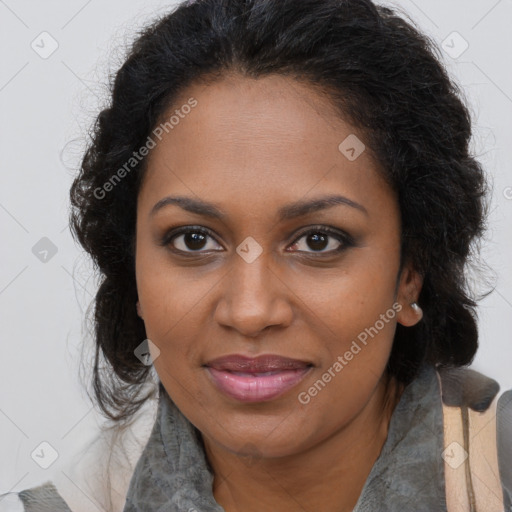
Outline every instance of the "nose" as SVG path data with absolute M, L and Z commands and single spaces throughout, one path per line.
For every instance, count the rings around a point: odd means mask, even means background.
M 237 255 L 230 271 L 225 277 L 222 284 L 221 297 L 217 304 L 214 317 L 217 323 L 236 330 L 246 337 L 256 337 L 264 330 L 273 326 L 282 328 L 290 325 L 293 317 L 293 293 L 278 273 L 269 266 L 268 259 L 262 254 L 254 261 L 248 263 Z

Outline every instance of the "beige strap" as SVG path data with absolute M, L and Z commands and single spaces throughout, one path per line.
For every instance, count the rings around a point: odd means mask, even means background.
M 443 458 L 445 462 L 445 480 L 447 508 L 448 512 L 466 512 L 471 511 L 466 484 L 465 466 L 464 462 L 468 452 L 464 448 L 463 431 L 461 409 L 458 407 L 450 407 L 443 404 L 444 426 L 444 445 Z
M 504 512 L 503 495 L 499 475 L 496 445 L 496 411 L 497 399 L 495 398 L 487 410 L 481 413 L 474 411 L 467 407 L 451 407 L 443 404 L 444 426 L 444 445 L 443 458 L 445 462 L 445 476 L 447 508 L 448 512 Z
M 503 495 L 498 467 L 496 433 L 496 419 L 497 399 L 495 399 L 487 411 L 480 413 L 469 410 L 470 442 L 470 462 L 474 488 L 476 497 L 477 511 L 504 512 Z

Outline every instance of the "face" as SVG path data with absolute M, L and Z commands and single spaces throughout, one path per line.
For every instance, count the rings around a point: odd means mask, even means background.
M 136 239 L 136 275 L 140 309 L 148 337 L 161 351 L 153 364 L 168 394 L 187 418 L 209 439 L 232 452 L 243 453 L 247 446 L 256 446 L 263 456 L 283 456 L 306 450 L 346 426 L 367 404 L 383 376 L 397 322 L 412 326 L 415 321 L 409 305 L 418 295 L 417 276 L 406 268 L 399 277 L 400 215 L 396 196 L 383 179 L 360 134 L 335 114 L 326 98 L 311 88 L 285 77 L 273 76 L 255 80 L 232 75 L 207 86 L 198 84 L 190 87 L 165 115 L 165 120 L 175 116 L 167 128 L 152 132 L 156 145 L 149 153 L 147 171 L 138 197 Z

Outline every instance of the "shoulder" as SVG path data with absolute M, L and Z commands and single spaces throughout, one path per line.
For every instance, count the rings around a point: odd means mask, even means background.
M 59 493 L 54 485 L 50 481 L 41 485 L 19 492 L 12 492 L 0 495 L 0 512 L 71 512 L 70 508 Z
M 133 471 L 147 441 L 156 417 L 156 400 L 148 399 L 129 425 L 101 430 L 94 439 L 78 452 L 64 471 L 55 472 L 51 479 L 35 487 L 31 487 L 19 492 L 10 492 L 0 495 L 0 512 L 90 512 L 90 510 L 107 510 L 111 512 L 120 512 L 124 509 L 125 498 Z
M 498 382 L 491 378 L 479 372 L 469 368 L 462 367 L 460 368 L 439 368 L 437 371 L 440 378 L 443 404 L 447 406 L 458 407 L 467 407 L 476 412 L 483 412 L 488 410 L 500 389 Z
M 15 492 L 9 492 L 4 494 L 0 494 L 0 512 L 25 512 L 25 509 L 23 503 L 19 497 L 19 493 Z
M 467 368 L 438 369 L 442 398 L 444 425 L 445 449 L 443 453 L 448 501 L 456 501 L 463 511 L 473 502 L 485 504 L 486 510 L 503 510 L 503 504 L 508 512 L 512 507 L 512 390 L 507 391 L 499 396 L 500 386 L 495 380 L 477 371 Z M 451 510 L 460 510 L 456 506 L 452 506 Z

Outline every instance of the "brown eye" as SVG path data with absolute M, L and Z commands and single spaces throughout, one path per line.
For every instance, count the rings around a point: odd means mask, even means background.
M 190 233 L 183 234 L 183 243 L 188 249 L 193 250 L 198 250 L 203 249 L 208 236 L 201 233 L 194 233 L 190 232 Z
M 325 227 L 316 229 L 312 229 L 304 233 L 293 243 L 291 247 L 293 251 L 326 254 L 339 252 L 353 244 L 350 238 L 342 233 Z
M 223 250 L 223 248 L 213 241 L 214 240 L 210 233 L 203 229 L 195 228 L 188 228 L 176 231 L 164 238 L 163 245 L 171 245 L 173 249 L 179 252 L 189 253 L 216 250 L 214 251 Z

